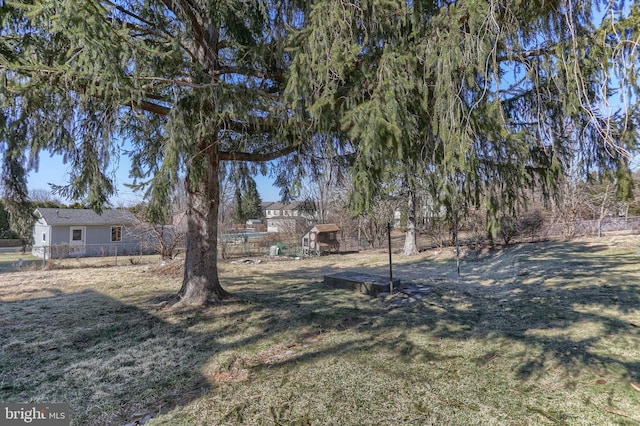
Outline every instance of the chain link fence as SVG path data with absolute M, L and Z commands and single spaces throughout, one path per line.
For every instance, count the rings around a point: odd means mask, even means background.
M 242 257 L 267 256 L 303 257 L 302 239 L 297 237 L 278 234 L 274 233 L 256 238 L 238 239 L 234 241 L 226 241 L 223 239 L 219 245 L 219 255 L 224 259 L 228 259 Z M 367 241 L 354 238 L 344 238 L 340 240 L 340 248 L 339 252 L 355 252 L 367 248 Z
M 532 234 L 521 234 L 514 237 L 511 243 L 532 242 L 560 238 L 565 239 L 597 236 L 623 232 L 640 233 L 640 217 L 608 217 L 601 221 L 595 220 L 585 220 L 569 222 L 546 222 Z M 219 239 L 218 250 L 219 257 L 223 259 L 270 256 L 303 257 L 303 250 L 301 238 L 287 234 L 256 233 L 230 238 L 224 235 Z M 68 244 L 57 244 L 55 245 L 26 247 L 25 254 L 31 253 L 45 260 L 51 260 L 71 258 L 109 258 L 108 264 L 140 263 L 142 256 L 159 255 L 157 251 L 144 244 L 86 244 L 82 247 Z M 418 249 L 440 246 L 446 246 L 452 244 L 446 228 L 436 235 L 428 233 L 418 233 Z M 355 252 L 372 248 L 365 239 L 359 239 L 355 237 L 342 237 L 340 241 L 340 253 Z M 459 244 L 475 246 L 489 243 L 484 232 L 474 236 L 461 230 Z M 405 234 L 395 230 L 392 235 L 392 250 L 396 251 L 401 250 L 404 244 Z M 177 246 L 174 251 L 178 256 L 184 255 L 185 246 Z M 20 247 L 3 249 L 21 251 Z
M 147 250 L 141 249 L 139 245 L 131 245 L 88 244 L 80 246 L 63 243 L 46 246 L 33 246 L 27 249 L 26 253 L 32 254 L 38 257 L 42 260 L 43 267 L 50 266 L 54 266 L 59 262 L 65 264 L 69 260 L 73 260 L 74 265 L 90 267 L 97 266 L 114 266 L 147 263 L 151 263 L 159 259 L 155 256 L 148 256 L 152 253 Z

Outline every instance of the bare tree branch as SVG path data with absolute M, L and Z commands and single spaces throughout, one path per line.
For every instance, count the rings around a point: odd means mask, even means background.
M 218 155 L 220 160 L 225 161 L 236 161 L 259 162 L 264 162 L 273 160 L 285 156 L 294 152 L 302 147 L 303 143 L 302 141 L 287 147 L 267 153 L 249 152 L 230 152 L 220 151 Z

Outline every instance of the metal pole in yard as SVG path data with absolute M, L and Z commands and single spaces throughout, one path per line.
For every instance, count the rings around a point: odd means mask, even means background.
M 390 294 L 393 294 L 393 281 L 392 266 L 392 262 L 391 241 L 391 224 L 389 221 L 387 225 L 388 235 L 388 240 L 389 262 L 389 268 L 390 290 Z

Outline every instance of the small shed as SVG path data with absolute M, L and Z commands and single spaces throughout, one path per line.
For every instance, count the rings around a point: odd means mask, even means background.
M 311 255 L 313 254 L 320 255 L 324 253 L 338 252 L 340 247 L 340 243 L 337 237 L 340 229 L 336 224 L 317 224 L 302 237 L 302 247 L 303 255 Z

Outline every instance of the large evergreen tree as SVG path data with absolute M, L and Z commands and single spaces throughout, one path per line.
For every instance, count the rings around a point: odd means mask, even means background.
M 56 188 L 62 196 L 83 200 L 98 211 L 115 191 L 112 178 L 107 172 L 109 163 L 121 155 L 131 155 L 133 167 L 131 174 L 139 186 L 148 188 L 150 208 L 160 215 L 178 182 L 185 180 L 188 224 L 184 280 L 179 293 L 184 304 L 202 304 L 228 295 L 220 285 L 217 272 L 217 225 L 221 163 L 225 161 L 265 161 L 279 158 L 296 163 L 293 158 L 307 140 L 301 116 L 283 101 L 282 92 L 290 59 L 284 49 L 288 28 L 298 26 L 302 12 L 292 1 L 178 0 L 27 0 L 0 3 L 0 79 L 0 146 L 4 152 L 3 183 L 14 206 L 28 209 L 25 172 L 38 166 L 38 155 L 44 151 L 63 155 L 72 170 L 69 185 Z M 292 167 L 279 167 L 289 173 Z
M 541 1 L 385 1 L 347 2 L 339 0 L 315 1 L 304 28 L 298 33 L 290 90 L 312 113 L 319 125 L 331 124 L 330 117 L 354 140 L 355 160 L 356 207 L 366 210 L 389 166 L 403 165 L 406 174 L 422 176 L 431 184 L 430 192 L 450 209 L 450 217 L 460 217 L 471 205 L 487 209 L 489 228 L 495 228 L 501 216 L 516 208 L 533 186 L 551 194 L 574 156 L 578 157 L 584 171 L 613 169 L 628 175 L 628 153 L 635 148 L 637 116 L 636 76 L 639 8 L 618 3 L 563 0 Z M 629 101 L 616 110 L 610 107 L 612 98 Z M 594 14 L 607 17 L 601 25 Z
M 4 202 L 0 199 L 0 239 L 4 239 L 15 238 L 15 234 L 10 229 L 9 213 L 4 206 Z
M 585 167 L 626 169 L 626 155 L 635 140 L 635 121 L 627 115 L 630 103 L 616 115 L 602 109 L 609 99 L 614 71 L 623 89 L 634 89 L 638 12 L 634 5 L 628 19 L 609 2 L 602 2 L 610 22 L 599 27 L 593 24 L 592 2 L 566 0 L 456 1 L 321 0 L 297 3 L 293 0 L 234 1 L 229 0 L 25 0 L 0 3 L 0 145 L 4 151 L 2 177 L 12 213 L 28 205 L 25 172 L 38 166 L 38 155 L 44 151 L 62 154 L 71 165 L 70 184 L 57 190 L 99 209 L 114 191 L 107 165 L 121 155 L 119 141 L 127 141 L 133 164 L 132 176 L 149 190 L 150 203 L 159 213 L 183 176 L 187 194 L 188 235 L 183 284 L 180 294 L 184 303 L 201 304 L 227 296 L 217 276 L 217 220 L 221 163 L 228 161 L 288 161 L 277 181 L 283 184 L 302 161 L 296 156 L 317 140 L 352 159 L 355 204 L 364 210 L 375 195 L 386 164 L 398 164 L 436 178 L 433 187 L 483 205 L 493 214 L 518 203 L 525 189 L 537 183 L 550 188 L 559 179 L 576 140 Z
M 248 172 L 245 167 L 240 167 L 235 171 L 237 176 L 233 179 L 235 186 L 235 204 L 232 216 L 235 222 L 244 224 L 247 220 L 254 219 L 260 219 L 263 217 L 262 206 L 262 200 L 258 191 L 256 183 L 254 179 Z

